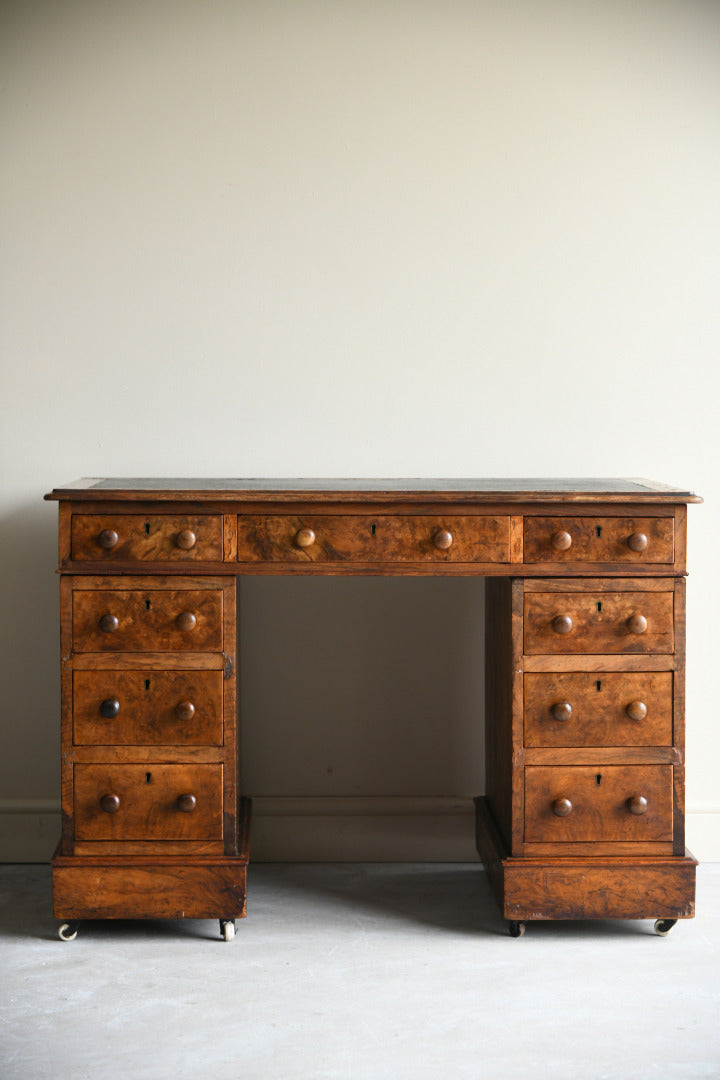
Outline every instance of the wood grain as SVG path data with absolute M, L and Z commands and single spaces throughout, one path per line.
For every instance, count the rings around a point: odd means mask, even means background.
M 74 772 L 75 806 L 75 837 L 82 840 L 144 840 L 220 839 L 222 835 L 222 764 L 134 764 L 96 763 L 75 765 Z M 184 794 L 192 794 L 197 800 L 195 811 L 188 813 L 178 810 L 177 799 Z M 101 809 L 100 800 L 109 793 L 118 797 L 120 805 L 116 813 L 108 813 Z
M 530 842 L 571 843 L 585 841 L 621 840 L 634 842 L 672 840 L 672 765 L 605 765 L 601 766 L 529 766 L 525 768 L 525 841 Z M 645 796 L 649 805 L 645 814 L 638 816 L 628 810 L 628 800 L 638 795 Z M 569 800 L 573 808 L 567 816 L 559 817 L 553 810 L 553 803 L 559 799 Z
M 608 653 L 672 653 L 674 645 L 673 620 L 673 591 L 641 594 L 629 588 L 622 592 L 608 591 L 592 587 L 582 591 L 554 592 L 534 592 L 525 596 L 524 648 L 527 654 Z M 633 633 L 628 624 L 637 613 L 647 619 L 647 630 L 643 633 Z M 569 632 L 560 633 L 555 630 L 555 619 L 569 617 L 573 626 Z
M 525 745 L 529 747 L 642 746 L 672 746 L 673 676 L 672 672 L 581 672 L 526 673 L 524 679 L 524 715 Z M 639 720 L 631 719 L 628 710 L 635 703 L 643 703 L 647 714 Z M 570 716 L 564 720 L 555 718 L 558 704 L 570 706 Z
M 237 557 L 240 562 L 267 561 L 298 562 L 428 561 L 440 565 L 449 562 L 493 562 L 508 563 L 510 559 L 510 517 L 439 515 L 435 516 L 387 515 L 372 516 L 307 514 L 302 516 L 284 515 L 241 515 L 238 520 Z M 451 542 L 446 546 L 437 546 L 436 539 L 443 532 L 451 534 Z

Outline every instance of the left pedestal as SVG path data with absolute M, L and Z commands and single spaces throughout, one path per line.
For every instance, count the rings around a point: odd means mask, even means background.
M 62 642 L 62 838 L 52 862 L 54 914 L 71 924 L 83 919 L 218 918 L 226 941 L 234 934 L 234 919 L 245 916 L 251 801 L 238 797 L 235 669 L 236 597 L 235 578 L 198 575 L 116 573 L 111 575 L 65 574 L 61 582 Z

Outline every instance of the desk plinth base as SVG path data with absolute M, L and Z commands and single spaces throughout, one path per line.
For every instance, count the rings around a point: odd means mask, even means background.
M 52 861 L 54 915 L 58 919 L 72 921 L 88 919 L 172 919 L 187 918 L 232 920 L 246 916 L 246 889 L 251 807 L 249 798 L 240 802 L 241 840 L 238 855 L 184 856 L 180 855 L 122 856 L 85 855 L 79 856 L 55 854 Z
M 513 921 L 585 919 L 677 919 L 694 917 L 696 861 L 687 851 L 684 856 L 632 856 L 604 857 L 600 856 L 512 857 L 507 851 L 484 797 L 475 799 L 477 848 L 506 919 Z

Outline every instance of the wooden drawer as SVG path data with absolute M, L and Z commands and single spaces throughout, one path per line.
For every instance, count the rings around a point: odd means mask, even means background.
M 673 676 L 671 672 L 564 672 L 560 673 L 526 673 L 524 677 L 524 744 L 529 747 L 670 746 L 673 741 Z
M 72 619 L 73 651 L 79 652 L 134 651 L 221 651 L 223 642 L 222 625 L 223 596 L 221 591 L 208 589 L 87 590 L 75 589 L 72 598 Z
M 529 563 L 629 563 L 672 564 L 674 560 L 674 519 L 670 517 L 631 518 L 627 517 L 590 517 L 526 516 L 524 520 L 524 562 Z
M 90 515 L 76 514 L 72 516 L 71 533 L 71 558 L 76 561 L 223 561 L 222 515 L 191 515 L 190 516 L 125 514 L 111 515 Z
M 73 676 L 73 740 L 76 745 L 223 745 L 223 677 L 221 671 L 100 670 L 96 671 L 74 671 Z
M 505 563 L 509 562 L 510 516 L 464 515 L 413 516 L 409 515 L 365 516 L 339 514 L 301 516 L 243 515 L 238 518 L 238 562 L 278 561 L 303 563 L 348 562 L 386 563 L 418 562 Z
M 623 841 L 627 842 L 672 841 L 673 821 L 672 794 L 672 765 L 623 766 L 529 766 L 525 768 L 525 842 L 554 842 Z
M 601 590 L 573 591 L 526 592 L 524 600 L 524 654 L 621 653 L 672 653 L 674 646 L 673 619 L 673 591 L 633 591 L 630 586 L 627 591 L 605 591 Z
M 74 769 L 75 813 L 75 835 L 77 840 L 179 840 L 222 839 L 222 810 L 223 768 L 220 764 L 79 764 Z

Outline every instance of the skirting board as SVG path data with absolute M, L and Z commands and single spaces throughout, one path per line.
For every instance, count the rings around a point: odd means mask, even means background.
M 343 861 L 390 862 L 477 862 L 475 846 L 475 818 L 472 798 L 446 797 L 369 797 L 335 798 L 305 797 L 273 798 L 253 797 L 253 835 L 251 862 L 330 862 Z M 55 849 L 60 831 L 59 805 L 52 799 L 0 799 L 0 863 L 47 863 Z M 686 843 L 701 862 L 720 862 L 720 808 L 689 812 L 686 817 Z

